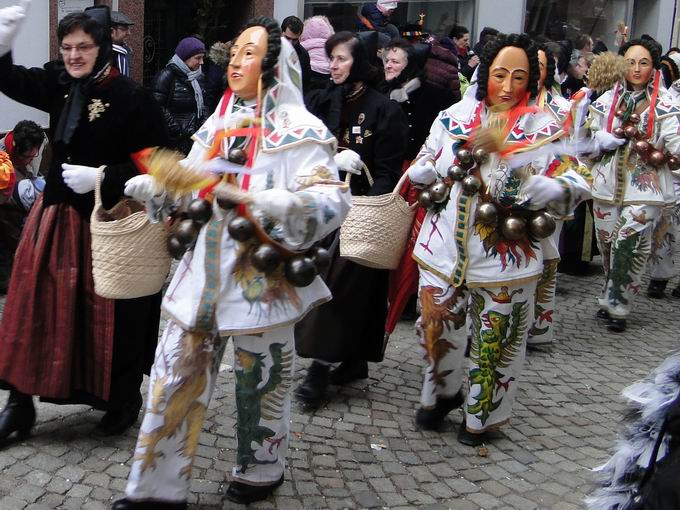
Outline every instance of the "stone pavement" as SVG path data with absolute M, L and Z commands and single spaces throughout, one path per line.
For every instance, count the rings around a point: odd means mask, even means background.
M 370 366 L 370 378 L 345 388 L 333 388 L 330 403 L 312 414 L 294 406 L 289 466 L 284 484 L 271 499 L 252 508 L 383 508 L 567 510 L 583 508 L 582 499 L 591 489 L 593 468 L 606 459 L 620 421 L 622 405 L 619 395 L 622 387 L 643 376 L 678 345 L 676 323 L 680 301 L 639 298 L 634 318 L 626 334 L 610 334 L 594 317 L 594 300 L 602 278 L 601 274 L 580 278 L 560 275 L 558 301 L 559 341 L 549 352 L 529 353 L 512 424 L 496 435 L 486 452 L 458 444 L 454 435 L 462 417 L 455 411 L 442 432 L 422 432 L 415 429 L 413 419 L 419 398 L 422 362 L 412 332 L 412 323 L 401 323 L 390 342 L 385 362 Z M 130 430 L 124 437 L 100 438 L 93 431 L 101 414 L 80 406 L 61 407 L 39 403 L 37 424 L 30 440 L 0 450 L 0 509 L 104 509 L 123 493 L 137 430 Z M 237 507 L 221 500 L 234 456 L 235 415 L 230 358 L 226 359 L 208 414 L 196 459 L 190 501 L 194 508 L 216 509 Z M 296 379 L 301 379 L 309 362 L 300 360 Z

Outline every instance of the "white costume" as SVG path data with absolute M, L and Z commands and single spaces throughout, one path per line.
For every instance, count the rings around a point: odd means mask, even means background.
M 234 241 L 226 226 L 237 214 L 236 210 L 222 210 L 214 203 L 212 217 L 201 230 L 194 249 L 183 257 L 162 303 L 171 318 L 158 347 L 151 377 L 147 411 L 141 428 L 127 490 L 129 500 L 187 501 L 193 458 L 228 336 L 234 337 L 238 452 L 232 478 L 250 485 L 273 484 L 283 476 L 290 423 L 290 396 L 295 352 L 293 325 L 313 307 L 332 298 L 319 276 L 308 287 L 294 287 L 286 278 L 281 267 L 269 276 L 257 271 L 250 260 L 254 243 Z M 245 175 L 238 175 L 238 182 L 255 196 L 263 190 L 279 189 L 293 192 L 302 207 L 284 222 L 274 224 L 269 235 L 293 250 L 305 249 L 340 226 L 349 209 L 350 195 L 346 186 L 338 180 L 335 159 L 335 140 L 322 123 L 305 109 L 300 89 L 301 73 L 296 52 L 284 38 L 273 83 L 265 92 L 261 107 L 261 138 L 252 166 L 266 171 L 249 176 L 249 186 L 244 186 Z M 194 136 L 195 142 L 188 161 L 203 162 L 218 130 L 238 127 L 244 118 L 253 117 L 253 110 L 228 91 L 216 111 Z M 248 140 L 230 136 L 223 141 L 222 154 Z

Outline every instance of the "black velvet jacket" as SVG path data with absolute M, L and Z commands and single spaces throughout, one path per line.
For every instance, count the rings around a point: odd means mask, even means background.
M 119 74 L 117 70 L 112 69 L 108 77 L 89 90 L 86 107 L 70 143 L 54 142 L 54 133 L 69 91 L 69 85 L 60 82 L 59 77 L 64 71 L 63 63 L 57 61 L 49 62 L 42 68 L 27 68 L 13 64 L 11 53 L 0 59 L 0 91 L 12 99 L 50 114 L 49 138 L 52 142 L 53 156 L 43 197 L 44 205 L 69 203 L 88 220 L 94 205 L 94 192 L 76 194 L 64 182 L 62 176 L 62 163 L 68 163 L 95 167 L 106 166 L 102 188 L 103 205 L 109 209 L 122 197 L 125 182 L 139 173 L 129 155 L 144 148 L 167 145 L 167 136 L 161 111 L 151 94 L 133 81 Z
M 351 149 L 359 154 L 371 173 L 375 183 L 371 188 L 364 173 L 351 176 L 351 195 L 379 195 L 392 192 L 401 175 L 403 162 L 408 145 L 408 121 L 400 106 L 371 88 L 367 88 L 362 94 L 351 100 L 342 102 L 339 127 L 328 125 L 333 107 L 335 87 L 332 85 L 324 90 L 315 90 L 306 96 L 305 101 L 309 110 L 323 121 L 334 133 L 338 139 L 340 148 Z

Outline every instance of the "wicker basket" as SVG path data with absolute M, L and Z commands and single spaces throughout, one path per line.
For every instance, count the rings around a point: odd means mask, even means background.
M 92 269 L 96 294 L 109 299 L 130 299 L 155 294 L 161 290 L 169 271 L 171 259 L 166 247 L 167 231 L 162 223 L 151 223 L 142 203 L 129 199 L 123 199 L 110 210 L 103 209 L 100 190 L 104 167 L 100 167 L 95 190 L 95 204 L 91 217 L 92 259 Z
M 405 172 L 392 193 L 376 196 L 360 196 L 352 197 L 352 207 L 340 230 L 340 255 L 356 263 L 372 268 L 393 270 L 397 268 L 405 249 L 417 205 L 410 206 L 399 193 L 401 188 L 407 177 Z M 373 180 L 367 168 L 363 167 L 371 185 Z M 348 181 L 352 174 L 347 173 Z

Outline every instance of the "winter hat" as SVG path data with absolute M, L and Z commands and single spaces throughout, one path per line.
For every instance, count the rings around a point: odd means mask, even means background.
M 180 41 L 176 48 L 175 53 L 179 58 L 185 61 L 194 56 L 201 53 L 206 54 L 206 49 L 204 43 L 198 39 L 194 37 L 186 37 Z
M 389 11 L 396 9 L 398 5 L 398 0 L 379 0 L 375 3 L 379 11 L 384 14 Z

